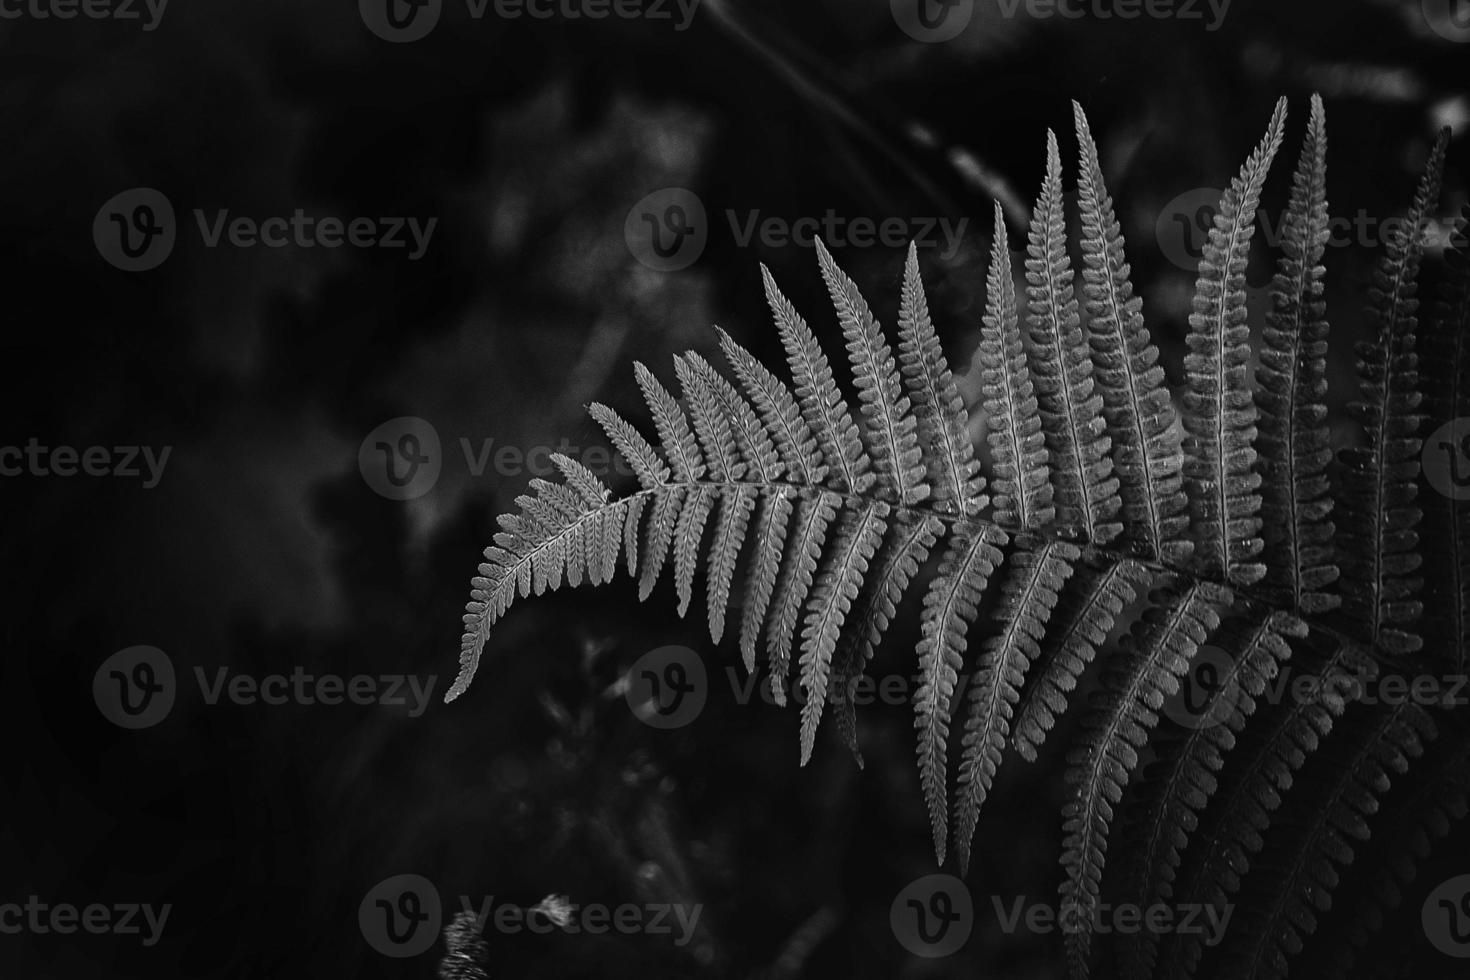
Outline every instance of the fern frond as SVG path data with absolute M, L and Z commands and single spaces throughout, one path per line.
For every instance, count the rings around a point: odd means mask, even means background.
M 1446 129 L 1436 142 L 1403 227 L 1394 228 L 1375 278 L 1371 307 L 1377 323 L 1377 340 L 1357 345 L 1361 396 L 1348 409 L 1366 433 L 1366 445 L 1346 448 L 1340 457 L 1344 467 L 1340 545 L 1343 561 L 1344 614 L 1360 626 L 1368 642 L 1392 654 L 1412 653 L 1423 646 L 1414 625 L 1422 613 L 1418 527 L 1422 515 L 1416 501 L 1422 439 L 1419 433 L 1421 398 L 1415 340 L 1417 321 L 1417 279 L 1423 251 L 1423 228 L 1438 200 L 1448 133 Z
M 728 429 L 734 445 L 735 457 L 742 461 L 742 472 L 748 471 L 750 478 L 766 485 L 780 479 L 785 469 L 773 442 L 773 437 L 746 399 L 711 365 L 696 353 L 688 352 L 683 359 L 702 387 L 710 396 L 710 408 L 723 416 L 723 428 Z
M 690 429 L 688 419 L 674 398 L 642 362 L 634 362 L 635 375 L 655 422 L 665 456 L 668 460 L 678 481 L 686 483 L 702 478 L 706 471 L 704 460 L 694 434 Z
M 610 500 L 610 492 L 599 478 L 581 463 L 561 453 L 552 453 L 549 459 L 566 481 L 566 485 L 573 489 L 588 507 L 599 507 Z M 549 486 L 554 490 L 562 489 L 553 484 Z
M 693 368 L 687 357 L 681 355 L 674 358 L 676 373 L 689 408 L 689 414 L 711 478 L 714 482 L 727 483 L 740 479 L 744 475 L 745 465 L 740 458 L 730 420 L 705 378 Z
M 756 405 L 767 432 L 775 444 L 785 469 L 798 484 L 809 485 L 822 483 L 828 473 L 817 441 L 789 388 L 777 378 L 747 350 L 734 341 L 724 330 L 717 327 L 723 351 L 750 399 Z
M 657 584 L 674 543 L 677 523 L 687 494 L 692 488 L 685 485 L 677 485 L 670 488 L 668 492 L 657 494 L 649 519 L 649 540 L 640 563 L 639 596 L 640 601 L 646 601 Z
M 626 570 L 629 577 L 636 577 L 638 573 L 638 544 L 641 519 L 649 498 L 641 494 L 627 498 L 627 509 L 623 528 L 624 539 L 623 546 L 626 562 Z
M 677 612 L 681 618 L 685 615 L 692 600 L 693 582 L 697 570 L 701 542 L 716 499 L 717 491 L 709 485 L 695 485 L 686 497 L 675 526 L 673 548 L 675 587 L 678 601 Z
M 1123 238 L 1101 170 L 1097 150 L 1081 105 L 1072 103 L 1082 159 L 1079 181 L 1084 293 L 1089 318 L 1088 337 L 1092 348 L 1095 384 L 1101 395 L 1122 502 L 1123 542 L 1138 547 L 1145 558 L 1157 558 L 1180 568 L 1191 553 L 1186 500 L 1182 485 L 1183 454 L 1174 410 L 1154 345 L 1143 322 L 1141 298 L 1134 296 Z
M 589 407 L 589 413 L 602 427 L 616 448 L 628 462 L 644 489 L 651 490 L 668 483 L 671 477 L 669 468 L 632 424 L 621 418 L 615 411 L 600 403 L 592 403 Z
M 471 584 L 471 595 L 463 619 L 465 629 L 461 642 L 459 674 L 444 698 L 450 702 L 464 692 L 475 675 L 488 631 L 517 598 L 560 588 L 563 580 L 574 586 L 580 582 L 589 562 L 586 540 L 589 529 L 596 531 L 592 556 L 599 570 L 606 564 L 610 572 L 617 553 L 614 547 L 610 561 L 605 556 L 607 538 L 603 533 L 603 522 L 611 518 L 622 532 L 631 505 L 628 499 L 591 506 L 587 495 L 568 492 L 568 487 L 537 479 L 531 486 L 535 494 L 516 498 L 520 512 L 499 517 L 500 528 Z
M 858 494 L 864 493 L 873 483 L 872 462 L 863 446 L 848 405 L 837 387 L 827 358 L 807 324 L 778 288 L 768 268 L 762 265 L 761 269 L 766 295 L 782 340 L 797 388 L 796 393 L 803 417 L 815 435 L 828 469 L 828 476 L 836 480 L 836 489 Z
M 1304 698 L 1293 690 L 1293 699 L 1270 720 L 1269 726 L 1255 725 L 1252 740 L 1232 756 L 1226 772 L 1227 779 L 1214 796 L 1184 858 L 1184 869 L 1177 892 L 1182 906 L 1213 908 L 1218 916 L 1227 908 L 1254 856 L 1264 845 L 1264 832 L 1303 764 L 1332 730 L 1348 706 L 1341 681 L 1349 676 L 1367 680 L 1376 674 L 1373 663 L 1352 646 L 1341 644 L 1307 676 L 1314 682 Z M 1156 976 L 1187 978 L 1194 976 L 1204 949 L 1200 935 L 1176 933 L 1165 936 L 1160 945 Z
M 938 518 L 926 516 L 895 522 L 890 532 L 890 539 L 882 549 L 878 570 L 859 605 L 859 613 L 849 621 L 857 625 L 842 652 L 833 680 L 839 696 L 836 708 L 839 713 L 839 725 L 859 766 L 862 767 L 862 757 L 857 745 L 853 698 L 855 685 L 897 611 L 897 605 L 920 566 L 926 561 L 935 542 L 944 531 L 944 525 Z
M 586 511 L 589 505 L 583 496 L 565 484 L 556 484 L 539 478 L 528 485 L 533 494 L 518 496 L 515 500 L 516 506 L 520 508 L 525 516 L 548 526 L 554 525 L 568 518 L 573 518 Z
M 918 445 L 917 426 L 908 397 L 904 395 L 892 351 L 875 317 L 853 281 L 840 269 L 819 238 L 815 241 L 821 272 L 835 307 L 846 343 L 865 426 L 866 441 L 881 490 L 886 490 L 903 507 L 925 500 L 931 493 Z
M 1258 709 L 1256 700 L 1290 659 L 1292 651 L 1288 639 L 1306 636 L 1307 625 L 1286 612 L 1234 611 L 1210 639 L 1211 644 L 1230 652 L 1230 661 L 1216 681 L 1211 701 L 1203 708 L 1206 717 L 1173 744 L 1155 744 L 1159 758 L 1141 782 L 1136 828 L 1139 838 L 1132 843 L 1124 893 L 1142 909 L 1170 903 L 1181 856 L 1198 826 L 1199 816 L 1218 788 L 1217 774 L 1249 718 Z M 1125 937 L 1121 963 L 1125 977 L 1148 977 L 1152 971 L 1159 936 L 1148 929 Z
M 1424 623 L 1427 638 L 1432 640 L 1437 660 L 1455 674 L 1464 674 L 1470 649 L 1470 506 L 1432 487 L 1425 495 L 1425 547 L 1427 567 Z M 1470 242 L 1470 206 L 1461 212 L 1452 234 L 1453 248 L 1444 254 L 1447 266 L 1440 302 L 1425 334 L 1423 379 L 1429 433 L 1456 419 L 1470 417 Z M 1425 447 L 1425 454 L 1448 454 L 1452 480 L 1464 446 L 1444 441 Z
M 625 514 L 602 508 L 596 515 L 586 539 L 589 579 L 592 584 L 599 585 L 611 582 L 615 574 L 625 526 Z
M 914 714 L 919 781 L 941 866 L 951 845 L 967 872 L 982 808 L 994 788 L 1007 741 L 1031 761 L 1097 658 L 1101 677 L 1068 762 L 1061 918 L 1072 975 L 1087 976 L 1104 886 L 1139 904 L 1227 908 L 1244 883 L 1254 919 L 1232 934 L 1225 972 L 1277 977 L 1313 930 L 1375 809 L 1409 797 L 1400 826 L 1408 854 L 1387 840 L 1373 856 L 1422 857 L 1426 835 L 1468 804 L 1463 790 L 1451 800 L 1383 791 L 1435 732 L 1423 710 L 1355 705 L 1332 683 L 1351 671 L 1370 678 L 1378 657 L 1418 650 L 1421 603 L 1444 625 L 1422 629 L 1459 671 L 1470 631 L 1470 509 L 1416 499 L 1424 411 L 1436 428 L 1470 413 L 1470 281 L 1461 226 L 1438 324 L 1423 328 L 1427 395 L 1421 399 L 1416 287 L 1424 223 L 1435 206 L 1446 140 L 1436 144 L 1404 230 L 1393 236 L 1375 282 L 1376 341 L 1360 348 L 1362 448 L 1344 452 L 1343 502 L 1334 514 L 1325 406 L 1326 350 L 1322 262 L 1327 236 L 1324 112 L 1316 98 L 1293 184 L 1256 391 L 1250 391 L 1245 279 L 1256 209 L 1284 128 L 1284 103 L 1223 199 L 1200 266 L 1189 336 L 1183 431 L 1131 282 L 1124 241 L 1085 116 L 1074 103 L 1080 154 L 1082 324 L 1068 252 L 1059 148 L 1049 133 L 1046 172 L 1030 223 L 1026 263 L 1027 334 L 1023 337 L 1004 223 L 998 210 L 977 356 L 995 472 L 983 475 L 968 434 L 968 415 L 936 333 L 912 245 L 904 267 L 897 356 L 860 291 L 819 243 L 818 260 L 843 333 L 862 417 L 855 417 L 814 334 L 762 266 L 762 279 L 794 382 L 790 387 L 722 331 L 727 374 L 692 352 L 675 357 L 679 399 L 639 363 L 635 373 L 658 440 L 598 403 L 589 410 L 637 475 L 638 489 L 617 500 L 589 468 L 563 454 L 551 458 L 562 480 L 533 479 L 500 525 L 472 583 L 452 700 L 474 676 L 489 630 L 519 597 L 614 579 L 621 557 L 645 600 L 670 565 L 679 615 L 686 615 L 703 568 L 710 636 L 718 644 L 737 605 L 742 659 L 751 673 L 764 643 L 776 702 L 786 704 L 793 658 L 799 661 L 800 763 L 809 762 L 825 714 L 858 755 L 853 692 L 920 570 L 944 537 L 938 572 L 923 593 Z M 1156 733 L 1162 706 L 1207 640 L 1231 655 L 1209 709 L 1222 723 Z M 1190 978 L 1202 965 L 1201 933 L 1123 936 L 1116 947 L 1125 977 Z M 968 637 L 978 639 L 953 797 L 947 747 Z M 1327 689 L 1279 705 L 1262 696 L 1290 657 Z M 1332 610 L 1339 548 L 1346 633 L 1314 616 Z M 1404 872 L 1365 877 L 1391 902 Z M 1365 933 L 1379 921 L 1372 901 L 1352 921 Z M 1127 836 L 1113 832 L 1126 791 Z M 1423 574 L 1444 587 L 1420 596 Z
M 830 523 L 834 519 L 841 504 L 841 498 L 831 492 L 822 492 L 814 497 L 803 497 L 799 502 L 787 555 L 772 601 L 767 630 L 770 679 L 773 696 L 778 705 L 785 706 L 787 678 L 790 664 L 793 635 L 804 603 L 811 588 Z
M 1080 548 L 1067 542 L 1050 542 L 1033 551 L 1023 545 L 1009 560 L 999 606 L 994 618 L 1001 631 L 985 641 L 969 692 L 969 705 L 959 777 L 959 792 L 955 807 L 955 844 L 963 874 L 969 868 L 971 845 L 981 809 L 993 783 L 1010 730 L 1011 716 L 1026 674 L 1039 652 L 1039 641 L 1080 554 Z
M 899 362 L 918 422 L 918 432 L 934 492 L 933 500 L 957 516 L 972 517 L 987 507 L 986 482 L 979 463 L 975 460 L 968 430 L 969 416 L 931 322 L 918 265 L 916 246 L 911 242 L 906 260 L 899 315 L 900 345 Z
M 740 486 L 723 489 L 720 494 L 720 514 L 711 548 L 708 554 L 707 581 L 707 598 L 711 642 L 718 644 L 724 633 L 725 621 L 737 558 L 742 548 L 759 493 L 755 486 Z
M 831 551 L 831 559 L 822 572 L 813 590 L 803 636 L 803 650 L 800 661 L 801 679 L 805 694 L 802 712 L 800 744 L 801 762 L 803 766 L 810 760 L 820 719 L 826 702 L 832 659 L 847 613 L 858 596 L 860 587 L 884 534 L 889 509 L 885 503 L 875 502 L 857 512 L 847 511 Z
M 1092 360 L 1081 328 L 1067 243 L 1060 156 L 1054 132 L 1047 131 L 1047 171 L 1030 225 L 1026 261 L 1028 325 L 1032 344 L 1031 370 L 1051 468 L 1058 524 L 1079 529 L 1086 540 L 1100 546 L 1113 540 L 1123 529 L 1117 518 L 1121 503 L 1118 478 L 1114 475 L 1101 394 L 1094 388 Z
M 962 660 L 966 632 L 977 615 L 979 602 L 990 578 L 1002 558 L 999 548 L 1008 542 L 1006 534 L 983 525 L 970 534 L 956 534 L 951 538 L 937 575 L 926 594 L 921 624 L 922 636 L 918 646 L 921 680 L 915 699 L 917 746 L 921 785 L 930 817 L 937 862 L 943 865 L 947 846 L 947 817 L 948 743 L 953 696 Z
M 1034 763 L 1041 744 L 1069 703 L 1068 694 L 1075 689 L 1078 679 L 1111 632 L 1119 616 L 1153 580 L 1153 572 L 1143 564 L 1127 559 L 1108 563 L 1085 562 L 1077 566 L 1069 588 L 1062 593 L 1041 646 L 1041 653 L 1034 670 L 1035 678 L 1024 690 L 1017 708 L 1012 741 L 1020 756 Z
M 1334 506 L 1327 469 L 1332 457 L 1325 402 L 1327 337 L 1322 258 L 1330 233 L 1325 187 L 1326 157 L 1325 111 L 1320 97 L 1314 94 L 1307 133 L 1295 173 L 1282 233 L 1282 254 L 1272 286 L 1272 310 L 1268 313 L 1257 375 L 1256 400 L 1259 412 L 1258 463 L 1262 477 L 1263 555 L 1266 572 L 1261 593 L 1308 615 L 1337 608 L 1341 597 L 1326 590 L 1339 578 L 1332 547 L 1334 526 L 1330 516 Z
M 1114 810 L 1139 760 L 1139 752 L 1157 721 L 1163 699 L 1177 690 L 1179 680 L 1198 647 L 1219 624 L 1221 610 L 1229 607 L 1230 592 L 1216 584 L 1199 582 L 1192 585 L 1155 591 L 1150 607 L 1110 659 L 1093 711 L 1085 721 L 1082 743 L 1069 754 L 1068 783 L 1076 788 L 1075 798 L 1064 807 L 1065 833 L 1061 862 L 1067 874 L 1061 888 L 1063 912 L 1070 922 L 1067 938 L 1068 963 L 1073 978 L 1088 976 L 1092 933 Z
M 1264 900 L 1247 903 L 1238 933 L 1245 941 L 1227 957 L 1231 976 L 1246 978 L 1284 978 L 1291 958 L 1301 950 L 1305 938 L 1315 930 L 1319 915 L 1331 909 L 1333 892 L 1340 881 L 1339 868 L 1352 862 L 1355 845 L 1369 839 L 1369 819 L 1379 810 L 1379 800 L 1388 790 L 1392 779 L 1404 774 L 1436 734 L 1435 724 L 1424 709 L 1407 701 L 1372 709 L 1373 718 L 1354 735 L 1349 758 L 1332 766 L 1322 791 L 1314 794 L 1303 805 L 1305 828 L 1283 820 L 1276 827 L 1290 835 L 1290 843 L 1282 849 L 1283 859 L 1270 865 L 1273 873 L 1261 891 Z
M 1351 914 L 1340 918 L 1332 936 L 1321 936 L 1316 942 L 1329 964 L 1321 971 L 1326 978 L 1347 977 L 1364 945 L 1383 928 L 1386 915 L 1402 903 L 1405 889 L 1417 876 L 1419 868 L 1431 855 L 1435 841 L 1447 837 L 1456 822 L 1463 821 L 1470 811 L 1470 738 L 1461 732 L 1439 738 L 1432 749 L 1447 749 L 1437 753 L 1432 770 L 1419 773 L 1416 785 L 1395 807 L 1382 827 L 1375 827 L 1373 841 L 1378 844 L 1372 861 L 1354 861 L 1366 865 L 1365 882 L 1354 891 L 1358 898 Z
M 1000 523 L 1025 529 L 1050 525 L 1054 516 L 1047 453 L 1036 408 L 1037 404 L 1019 332 L 1016 298 L 1004 220 L 999 203 L 995 205 L 994 236 L 987 280 L 987 298 L 978 354 L 994 473 L 995 519 Z
M 743 660 L 747 673 L 753 674 L 756 668 L 756 655 L 759 637 L 776 583 L 795 499 L 795 491 L 789 488 L 775 488 L 764 495 L 754 540 L 743 603 L 740 642 Z
M 1284 134 L 1286 99 L 1279 100 L 1266 134 L 1223 196 L 1202 253 L 1185 359 L 1187 386 L 1184 396 L 1185 450 L 1197 564 L 1213 577 L 1222 577 L 1238 587 L 1254 584 L 1266 571 L 1257 560 L 1261 550 L 1259 476 L 1255 471 L 1256 412 L 1248 382 L 1251 357 L 1245 293 L 1245 274 L 1262 188 Z

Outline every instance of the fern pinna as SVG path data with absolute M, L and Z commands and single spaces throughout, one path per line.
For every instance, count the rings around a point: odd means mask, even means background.
M 1081 286 L 1069 255 L 1060 149 L 1048 133 L 1045 174 L 1026 240 L 1022 295 L 998 206 L 978 354 L 991 468 L 984 474 L 969 435 L 969 415 L 935 331 L 912 246 L 903 273 L 895 349 L 858 288 L 819 242 L 816 255 L 840 325 L 857 398 L 855 413 L 813 331 L 763 267 L 764 290 L 789 361 L 789 384 L 721 330 L 728 377 L 695 352 L 675 359 L 678 398 L 643 364 L 635 367 L 658 443 L 600 403 L 590 410 L 637 475 L 639 489 L 619 499 L 574 458 L 552 457 L 566 482 L 531 481 L 474 578 L 453 700 L 473 678 L 491 627 L 518 597 L 615 576 L 620 556 L 646 599 L 670 563 L 681 616 L 704 568 L 710 638 L 720 641 L 734 602 L 745 669 L 764 651 L 776 700 L 801 684 L 800 761 L 807 762 L 828 708 L 856 751 L 851 692 L 926 562 L 938 569 L 924 587 L 914 709 L 919 777 L 941 865 L 951 844 L 967 869 L 980 813 L 1009 747 L 1031 761 L 1096 659 L 1095 692 L 1068 757 L 1062 892 L 1070 971 L 1084 977 L 1106 954 L 1109 975 L 1178 977 L 1218 968 L 1233 976 L 1282 976 L 1321 917 L 1382 799 L 1444 730 L 1450 759 L 1465 757 L 1462 716 L 1416 704 L 1373 705 L 1336 690 L 1337 678 L 1462 669 L 1470 604 L 1470 528 L 1462 511 L 1420 504 L 1422 434 L 1470 409 L 1466 262 L 1455 256 L 1437 315 L 1423 332 L 1435 363 L 1419 366 L 1417 285 L 1425 222 L 1435 209 L 1446 138 L 1437 142 L 1407 220 L 1389 242 L 1371 294 L 1377 334 L 1358 349 L 1360 442 L 1333 459 L 1325 408 L 1327 330 L 1322 260 L 1328 233 L 1325 109 L 1315 96 L 1288 203 L 1258 365 L 1253 369 L 1244 277 L 1263 188 L 1286 135 L 1286 100 L 1221 200 L 1200 261 L 1182 393 L 1170 391 L 1131 282 L 1125 246 L 1086 118 L 1078 106 Z M 1222 908 L 1248 894 L 1251 920 L 1206 964 L 1198 935 L 1137 933 L 1098 951 L 1093 924 L 1107 888 L 1143 906 L 1172 901 Z M 1179 732 L 1159 724 L 1161 709 L 1207 642 L 1231 657 L 1217 690 L 1221 723 Z M 1265 697 L 1289 665 L 1325 693 L 1303 700 Z M 1436 815 L 1464 812 L 1463 787 L 1457 802 L 1428 798 Z M 1433 547 L 1420 549 L 1420 525 L 1434 522 Z M 1452 587 L 1425 591 L 1429 571 Z M 961 671 L 974 675 L 958 705 Z

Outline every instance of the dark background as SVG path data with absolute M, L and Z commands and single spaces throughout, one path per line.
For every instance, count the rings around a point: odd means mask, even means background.
M 0 479 L 5 608 L 0 656 L 0 901 L 174 903 L 163 941 L 148 950 L 128 936 L 0 936 L 0 977 L 431 977 L 442 948 L 402 962 L 371 951 L 357 928 L 357 903 L 387 875 L 421 873 L 447 898 L 466 893 L 529 906 L 556 892 L 579 902 L 703 902 L 699 941 L 676 951 L 658 937 L 496 937 L 492 976 L 1054 976 L 1061 939 L 979 930 L 961 955 L 933 964 L 907 956 L 888 929 L 888 901 L 933 866 L 907 708 L 876 708 L 860 719 L 867 769 L 859 771 L 828 725 L 807 770 L 797 769 L 796 713 L 715 693 L 698 722 L 674 733 L 645 728 L 607 688 L 642 653 L 670 643 L 701 650 L 715 672 L 739 659 L 731 640 L 712 650 L 699 619 L 678 620 L 667 584 L 643 607 L 628 582 L 525 602 L 496 630 L 476 684 L 453 706 L 438 702 L 456 667 L 460 613 L 479 554 L 529 474 L 471 476 L 454 447 L 459 438 L 520 447 L 601 441 L 582 406 L 598 399 L 636 414 L 635 357 L 672 383 L 671 353 L 692 347 L 718 360 L 714 322 L 775 363 L 756 265 L 769 264 L 835 356 L 839 349 L 810 248 L 738 247 L 720 214 L 969 217 L 966 245 L 955 257 L 922 256 L 935 318 L 954 364 L 966 365 L 976 340 L 993 189 L 1005 186 L 1025 210 L 1040 182 L 1046 128 L 1058 130 L 1070 187 L 1076 176 L 1069 99 L 1088 108 L 1152 329 L 1177 380 L 1192 276 L 1167 261 L 1153 228 L 1167 202 L 1194 188 L 1224 185 L 1259 137 L 1280 94 L 1293 111 L 1265 204 L 1273 215 L 1285 197 L 1313 90 L 1327 100 L 1333 212 L 1386 217 L 1404 208 L 1437 125 L 1455 127 L 1442 216 L 1465 203 L 1468 47 L 1435 35 L 1415 2 L 1236 0 L 1216 33 L 1197 22 L 1005 19 L 985 0 L 960 39 L 923 45 L 903 35 L 885 2 L 705 0 L 688 31 L 643 21 L 471 21 L 454 2 L 428 39 L 395 46 L 369 33 L 351 2 L 173 3 L 154 32 L 114 21 L 0 20 L 0 203 L 4 216 L 4 444 L 173 446 L 159 487 L 119 478 Z M 419 262 L 381 249 L 208 249 L 183 229 L 173 255 L 151 272 L 119 272 L 93 248 L 91 223 L 103 201 L 135 185 L 157 187 L 185 212 L 437 216 L 431 248 Z M 92 704 L 92 676 L 106 656 L 137 643 L 164 649 L 179 669 L 437 675 L 434 703 L 420 719 L 384 706 L 208 706 L 186 692 L 166 722 L 141 732 L 115 728 Z M 1052 765 L 1003 769 L 969 883 L 976 895 L 1055 895 L 1063 785 Z M 403 414 L 429 420 L 445 441 L 444 473 L 431 493 L 407 503 L 375 495 L 357 469 L 358 445 L 378 423 Z M 623 219 L 643 195 L 671 185 L 696 191 L 712 217 L 708 248 L 687 270 L 653 273 L 624 244 Z M 1353 245 L 1329 256 L 1334 406 L 1343 402 L 1373 251 Z M 837 250 L 887 324 L 896 312 L 901 249 Z M 911 670 L 912 616 L 895 630 L 877 672 Z M 1264 283 L 1275 257 L 1260 246 L 1251 282 Z M 1424 942 L 1410 901 L 1403 936 Z

